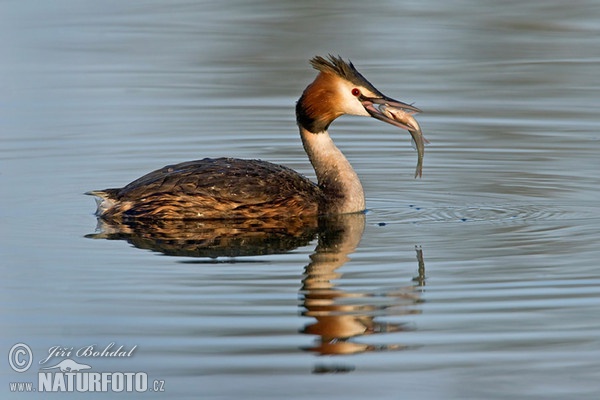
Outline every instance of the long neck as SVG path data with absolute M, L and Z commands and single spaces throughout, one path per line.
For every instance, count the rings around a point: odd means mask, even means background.
M 316 173 L 319 185 L 325 194 L 326 202 L 321 213 L 328 214 L 349 213 L 363 211 L 365 207 L 364 191 L 357 175 L 344 155 L 335 145 L 327 131 L 312 133 L 300 124 L 300 133 L 304 148 Z

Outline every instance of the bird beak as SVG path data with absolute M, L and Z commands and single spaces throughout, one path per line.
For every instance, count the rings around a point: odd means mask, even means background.
M 375 97 L 371 98 L 367 97 L 361 97 L 360 100 L 365 109 L 372 117 L 382 121 L 409 131 L 415 131 L 420 128 L 413 126 L 407 121 L 400 121 L 388 117 L 377 107 L 374 105 L 379 105 L 388 106 L 394 108 L 401 109 L 410 114 L 413 114 L 421 112 L 421 110 L 411 105 L 383 96 L 381 97 Z

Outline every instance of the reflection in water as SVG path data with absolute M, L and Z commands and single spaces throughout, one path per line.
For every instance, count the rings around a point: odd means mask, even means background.
M 420 290 L 425 284 L 425 267 L 421 248 L 417 246 L 418 276 L 413 278 L 413 285 L 386 292 L 377 291 L 347 292 L 335 286 L 342 276 L 338 271 L 349 259 L 349 254 L 355 251 L 362 237 L 365 225 L 365 214 L 359 213 L 306 219 L 224 220 L 183 221 L 179 220 L 150 221 L 134 220 L 117 222 L 98 220 L 98 233 L 87 235 L 88 238 L 115 240 L 124 240 L 139 248 L 148 249 L 168 255 L 194 257 L 229 257 L 284 253 L 305 245 L 318 235 L 318 244 L 305 269 L 300 296 L 303 316 L 316 319 L 302 329 L 301 333 L 318 336 L 313 346 L 303 349 L 322 355 L 344 355 L 378 351 L 404 350 L 410 347 L 400 344 L 373 345 L 358 342 L 355 338 L 384 333 L 401 332 L 410 329 L 402 323 L 388 323 L 379 321 L 380 317 L 421 313 L 412 306 L 421 302 Z M 341 365 L 319 365 L 312 371 L 316 373 L 345 372 L 354 370 L 353 366 Z
M 151 250 L 173 256 L 202 257 L 234 257 L 284 253 L 308 244 L 315 236 L 318 230 L 319 222 L 317 218 L 290 218 L 286 219 L 213 220 L 147 220 L 109 221 L 98 219 L 97 233 L 85 236 L 89 238 L 115 240 L 125 240 L 138 248 Z
M 349 260 L 348 255 L 355 250 L 361 239 L 365 221 L 363 214 L 340 216 L 332 221 L 327 230 L 320 232 L 318 245 L 314 253 L 310 256 L 311 262 L 306 266 L 301 293 L 301 298 L 304 309 L 302 315 L 317 320 L 304 327 L 303 333 L 317 336 L 315 346 L 305 349 L 323 355 L 342 355 L 376 351 L 403 350 L 409 348 L 401 344 L 372 345 L 358 342 L 353 339 L 368 335 L 403 331 L 409 329 L 404 324 L 380 322 L 376 317 L 417 313 L 411 306 L 420 302 L 420 289 L 425 283 L 425 268 L 421 249 L 417 247 L 417 257 L 419 265 L 419 275 L 413 279 L 415 285 L 388 292 L 348 292 L 336 287 L 334 282 L 339 280 L 343 275 L 336 271 Z M 313 372 L 318 373 L 353 371 L 353 367 L 337 365 L 332 366 L 318 365 Z

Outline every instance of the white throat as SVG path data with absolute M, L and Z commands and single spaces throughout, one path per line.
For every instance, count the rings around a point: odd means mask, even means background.
M 326 197 L 325 210 L 321 210 L 322 214 L 331 214 L 359 212 L 365 210 L 365 201 L 364 192 L 360 181 L 356 173 L 344 155 L 336 146 L 327 131 L 313 133 L 300 126 L 300 133 L 304 148 L 317 175 L 318 183 Z

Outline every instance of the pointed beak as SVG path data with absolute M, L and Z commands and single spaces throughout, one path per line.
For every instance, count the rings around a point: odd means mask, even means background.
M 406 120 L 402 122 L 388 117 L 377 107 L 374 105 L 387 106 L 394 108 L 401 109 L 410 114 L 413 114 L 421 112 L 421 110 L 411 105 L 383 96 L 381 97 L 375 97 L 371 98 L 367 97 L 361 97 L 360 100 L 365 109 L 372 117 L 382 121 L 409 131 L 414 131 L 418 129 L 418 127 L 411 126 Z

